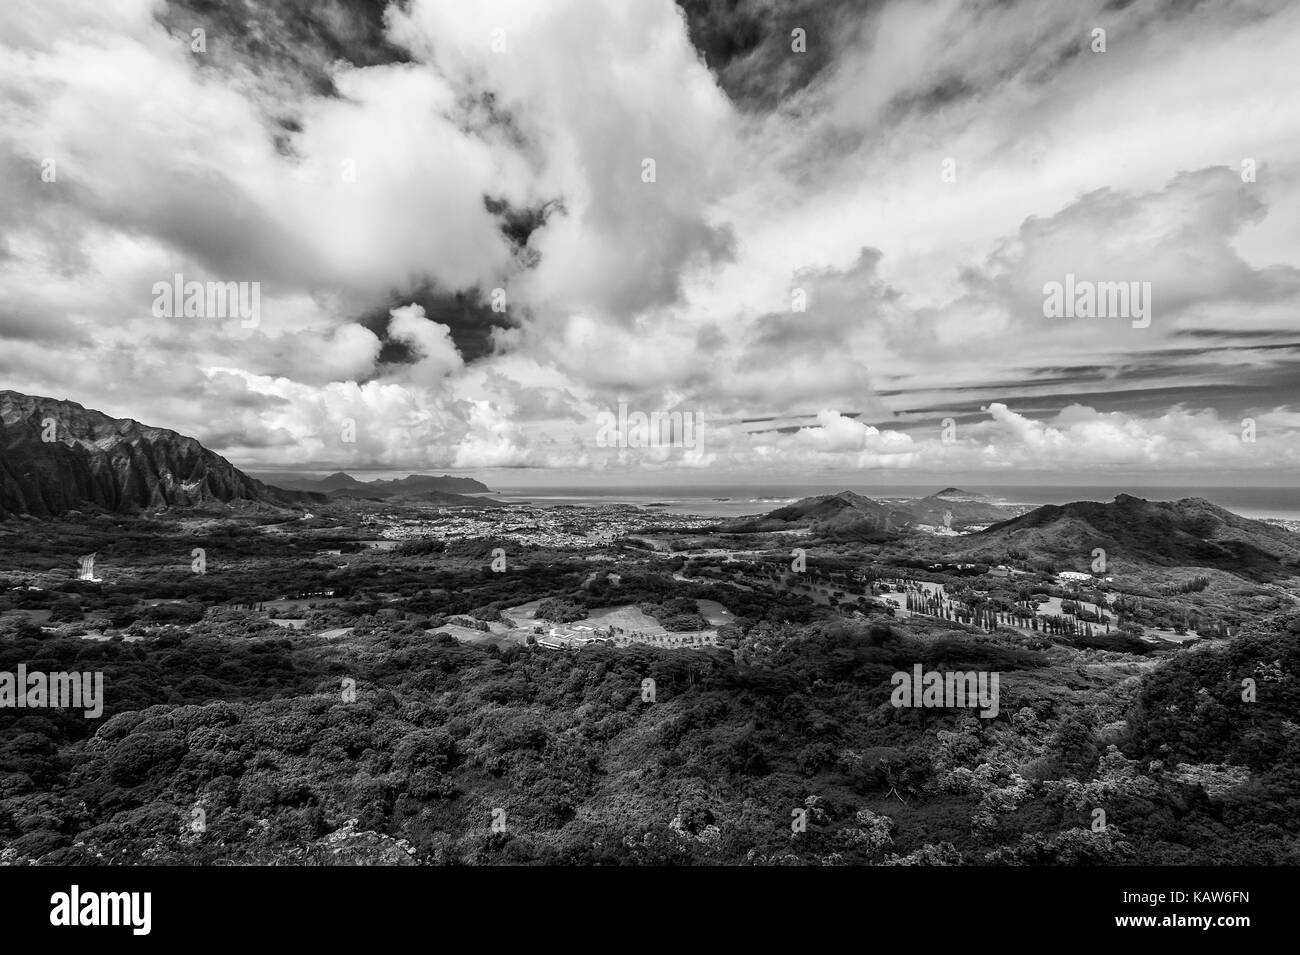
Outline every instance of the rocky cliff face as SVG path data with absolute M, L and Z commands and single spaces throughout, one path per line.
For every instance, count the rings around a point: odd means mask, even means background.
M 289 506 L 307 497 L 267 486 L 248 477 L 220 456 L 202 446 L 196 439 L 127 419 L 115 419 L 72 402 L 0 390 L 0 518 L 23 514 L 44 517 L 92 506 L 111 512 L 132 512 L 149 508 L 242 500 Z

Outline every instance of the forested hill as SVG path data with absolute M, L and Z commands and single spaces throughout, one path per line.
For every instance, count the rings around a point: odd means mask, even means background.
M 1169 502 L 1149 501 L 1122 493 L 1111 502 L 1079 502 L 1039 507 L 1023 515 L 987 528 L 968 539 L 971 554 L 995 554 L 1010 549 L 1078 564 L 1077 569 L 1086 570 L 1095 548 L 1105 549 L 1109 563 L 1132 568 L 1169 566 L 1214 568 L 1260 580 L 1300 576 L 1300 536 L 1266 522 L 1244 518 L 1199 497 Z

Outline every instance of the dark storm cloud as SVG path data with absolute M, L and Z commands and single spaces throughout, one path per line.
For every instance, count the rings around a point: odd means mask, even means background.
M 513 249 L 525 265 L 534 265 L 539 259 L 537 253 L 528 247 L 528 242 L 533 233 L 543 226 L 553 212 L 563 212 L 563 205 L 557 200 L 533 207 L 514 208 L 507 199 L 484 196 L 484 205 L 488 212 L 498 218 L 502 234 L 509 240 Z
M 385 0 L 262 0 L 232 3 L 227 0 L 186 0 L 168 3 L 156 16 L 165 27 L 178 36 L 188 36 L 196 26 L 207 31 L 207 54 L 196 57 L 200 64 L 224 69 L 239 63 L 259 74 L 273 73 L 293 85 L 319 95 L 338 95 L 331 78 L 331 67 L 337 60 L 361 67 L 409 61 L 409 54 L 386 41 L 384 31 Z
M 453 342 L 466 363 L 492 353 L 491 335 L 494 329 L 510 328 L 515 324 L 506 313 L 495 312 L 474 293 L 450 293 L 423 286 L 389 296 L 387 301 L 364 312 L 358 319 L 359 323 L 379 337 L 382 344 L 378 362 L 388 365 L 409 364 L 419 359 L 408 343 L 390 338 L 388 332 L 391 309 L 413 304 L 421 306 L 429 320 L 447 326 Z
M 800 0 L 778 3 L 767 0 L 677 0 L 687 22 L 690 40 L 732 100 L 747 110 L 769 110 L 794 93 L 806 87 L 834 63 L 834 53 L 842 44 L 850 21 L 860 24 L 865 16 L 882 5 L 878 0 Z M 791 34 L 796 27 L 805 30 L 807 53 L 793 54 Z

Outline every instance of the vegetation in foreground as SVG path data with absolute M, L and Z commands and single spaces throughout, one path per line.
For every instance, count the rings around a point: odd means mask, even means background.
M 738 662 L 730 652 L 587 649 L 573 653 L 463 646 L 449 637 L 378 631 L 342 642 L 224 637 L 201 625 L 136 644 L 13 636 L 0 643 L 0 669 L 104 670 L 112 707 L 98 724 L 58 711 L 4 711 L 0 767 L 0 835 L 7 863 L 268 862 L 680 864 L 1299 863 L 1300 733 L 1296 728 L 1299 615 L 1208 648 L 1141 664 L 1126 655 L 1029 646 L 1023 637 L 953 633 L 936 624 L 822 621 L 811 625 L 765 625 L 746 636 Z M 890 706 L 890 674 L 919 662 L 929 669 L 989 669 L 1003 673 L 999 718 Z M 1242 679 L 1257 681 L 1257 702 L 1242 702 Z M 344 701 L 343 680 L 355 680 L 355 702 Z M 796 810 L 804 810 L 805 832 L 792 830 Z M 1095 832 L 1095 809 L 1104 809 L 1106 828 Z

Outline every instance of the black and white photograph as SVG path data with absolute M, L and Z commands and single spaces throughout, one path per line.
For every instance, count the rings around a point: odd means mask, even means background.
M 1300 865 L 1300 4 L 1273 0 L 4 0 L 0 17 L 0 863 L 10 879 L 57 877 L 28 921 L 140 937 L 175 907 L 126 888 L 292 867 L 341 886 L 357 866 L 423 893 L 478 868 L 606 870 L 710 868 L 753 871 L 837 867 L 843 886 L 928 885 L 955 867 L 975 893 L 1030 867 L 1110 879 L 1087 916 L 1118 938 L 1183 927 L 1232 946 L 1252 924 L 1250 895 L 1231 873 Z

